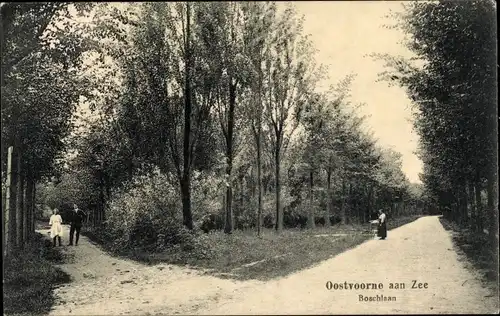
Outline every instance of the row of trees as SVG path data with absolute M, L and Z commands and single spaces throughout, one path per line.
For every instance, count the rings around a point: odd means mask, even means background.
M 440 1 L 429 3 L 411 3 L 406 6 L 406 11 L 400 17 L 400 26 L 408 36 L 408 47 L 416 54 L 418 62 L 385 56 L 391 69 L 384 75 L 406 87 L 409 95 L 415 102 L 415 127 L 421 138 L 420 156 L 424 164 L 423 181 L 429 202 L 448 218 L 464 226 L 468 226 L 479 232 L 488 231 L 494 246 L 498 243 L 497 230 L 496 202 L 498 198 L 497 148 L 496 77 L 496 20 L 494 3 L 489 1 Z
M 325 71 L 314 61 L 314 49 L 302 30 L 302 21 L 290 6 L 281 7 L 273 3 L 236 3 L 34 4 L 2 4 L 3 41 L 2 62 L 2 145 L 2 166 L 5 171 L 8 163 L 7 146 L 13 146 L 15 155 L 9 194 L 10 204 L 5 207 L 13 244 L 23 245 L 21 232 L 12 228 L 33 214 L 31 196 L 37 182 L 37 200 L 56 207 L 68 202 L 76 202 L 93 213 L 92 220 L 96 226 L 106 221 L 105 210 L 115 191 L 125 187 L 141 174 L 157 171 L 165 175 L 181 194 L 183 225 L 190 229 L 208 217 L 193 213 L 192 190 L 193 173 L 199 178 L 214 179 L 222 198 L 216 213 L 223 209 L 224 229 L 228 233 L 237 227 L 274 226 L 277 230 L 307 222 L 311 228 L 318 222 L 328 225 L 332 219 L 346 223 L 367 220 L 375 208 L 386 207 L 398 212 L 408 211 L 418 200 L 418 188 L 410 185 L 402 172 L 399 153 L 377 147 L 374 137 L 363 131 L 363 118 L 349 102 L 350 76 L 326 92 L 318 92 L 317 85 Z M 75 110 L 77 105 L 87 104 L 96 115 L 79 117 Z M 24 229 L 34 230 L 32 220 Z M 2 172 L 2 179 L 7 183 L 8 175 Z
M 34 231 L 34 205 L 35 183 L 52 174 L 56 167 L 56 161 L 64 147 L 62 140 L 71 130 L 70 118 L 80 95 L 86 92 L 81 88 L 86 86 L 86 80 L 77 74 L 81 63 L 80 53 L 85 47 L 85 42 L 77 33 L 67 32 L 71 27 L 71 15 L 68 5 L 63 3 L 1 3 L 2 28 L 1 59 L 2 67 L 1 77 L 2 145 L 2 207 L 4 211 L 3 243 L 4 255 L 10 250 L 23 247 L 32 236 Z M 77 13 L 86 10 L 86 5 L 80 4 L 73 6 Z
M 314 61 L 314 49 L 302 30 L 302 21 L 290 6 L 282 8 L 273 3 L 150 3 L 99 7 L 95 13 L 95 36 L 104 39 L 94 56 L 107 60 L 104 64 L 113 78 L 120 78 L 119 84 L 109 80 L 109 87 L 98 106 L 101 117 L 90 124 L 93 128 L 77 141 L 79 154 L 70 169 L 95 176 L 90 180 L 94 199 L 86 203 L 96 211 L 95 225 L 104 220 L 104 207 L 113 189 L 133 180 L 135 175 L 157 168 L 164 174 L 169 174 L 181 193 L 184 226 L 193 228 L 191 181 L 193 172 L 213 173 L 222 180 L 224 229 L 228 234 L 237 226 L 273 225 L 279 232 L 286 224 L 293 226 L 302 219 L 312 228 L 317 221 L 329 225 L 335 214 L 342 223 L 361 221 L 366 222 L 376 207 L 398 208 L 395 203 L 416 204 L 417 198 L 401 170 L 401 156 L 393 151 L 379 148 L 371 135 L 363 131 L 363 118 L 349 102 L 350 76 L 326 92 L 316 92 L 317 83 L 324 77 L 324 69 Z M 243 216 L 252 223 L 241 224 Z

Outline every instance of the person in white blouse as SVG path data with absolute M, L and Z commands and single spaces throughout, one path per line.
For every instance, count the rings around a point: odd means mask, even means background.
M 378 212 L 379 216 L 378 219 L 377 236 L 380 237 L 381 240 L 384 240 L 387 236 L 386 216 L 386 215 L 381 208 Z
M 53 245 L 56 246 L 56 238 L 58 241 L 59 246 L 61 246 L 61 238 L 63 234 L 62 219 L 62 218 L 59 214 L 58 210 L 57 208 L 53 210 L 53 214 L 50 218 L 49 225 L 51 225 L 50 236 L 51 237 L 53 241 Z

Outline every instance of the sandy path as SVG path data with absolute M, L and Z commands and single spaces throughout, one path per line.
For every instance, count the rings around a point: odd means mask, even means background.
M 204 275 L 202 271 L 166 264 L 151 266 L 144 265 L 130 260 L 112 257 L 104 252 L 91 242 L 84 236 L 80 236 L 79 246 L 67 246 L 69 233 L 69 228 L 65 227 L 65 235 L 63 239 L 63 251 L 73 257 L 70 262 L 58 266 L 71 275 L 73 282 L 55 289 L 56 302 L 50 315 L 115 315 L 126 314 L 139 315 L 163 313 L 174 314 L 181 314 L 192 313 L 198 309 L 204 309 L 208 303 L 215 303 L 222 297 L 227 299 L 251 286 L 256 286 L 262 282 L 241 282 Z M 47 230 L 39 231 L 46 234 Z
M 146 266 L 127 260 L 110 257 L 83 237 L 78 247 L 68 247 L 68 251 L 75 254 L 75 263 L 66 264 L 61 267 L 74 276 L 75 282 L 56 290 L 57 303 L 52 312 L 53 315 L 130 314 L 230 314 L 312 314 L 463 313 L 492 313 L 498 310 L 498 296 L 483 288 L 474 274 L 467 269 L 453 248 L 450 234 L 444 230 L 437 217 L 424 217 L 414 222 L 391 231 L 386 241 L 372 240 L 311 268 L 280 279 L 267 282 L 225 280 L 203 275 L 198 271 L 165 264 L 154 266 Z M 384 286 L 384 290 L 326 290 L 326 281 L 337 283 L 350 282 L 354 283 L 381 282 Z M 359 294 L 370 296 L 380 295 L 397 297 L 395 302 L 359 302 Z M 406 288 L 402 290 L 389 289 L 389 282 L 405 282 Z M 411 289 L 412 280 L 428 284 L 428 289 Z
M 498 311 L 498 294 L 494 297 L 488 290 L 484 289 L 473 274 L 467 270 L 454 250 L 450 234 L 444 230 L 437 216 L 420 218 L 416 221 L 389 232 L 387 240 L 370 240 L 353 249 L 326 261 L 315 267 L 289 276 L 283 279 L 266 283 L 255 291 L 247 292 L 239 301 L 227 302 L 203 312 L 209 314 L 357 314 L 456 313 L 492 313 Z M 384 290 L 326 290 L 326 281 L 336 283 L 353 282 L 383 282 Z M 397 297 L 395 302 L 359 302 L 359 294 L 369 296 L 381 295 Z M 407 285 L 404 290 L 388 290 L 390 282 L 403 282 Z M 411 289 L 412 280 L 428 284 L 428 289 Z

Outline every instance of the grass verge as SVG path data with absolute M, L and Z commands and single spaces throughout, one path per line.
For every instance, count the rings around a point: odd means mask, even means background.
M 62 253 L 56 248 L 52 248 L 50 241 L 46 239 L 40 234 L 37 233 L 32 244 L 26 249 L 5 259 L 4 264 L 4 315 L 43 315 L 49 312 L 54 302 L 53 289 L 58 285 L 70 282 L 70 276 L 58 268 L 53 265 L 64 260 Z
M 201 260 L 199 254 L 199 249 L 190 250 L 180 247 L 171 247 L 159 253 L 153 253 L 138 249 L 129 252 L 126 256 L 133 259 L 144 263 L 155 264 L 163 262 L 180 265 L 187 265 L 193 268 L 207 269 L 207 273 L 214 274 L 218 276 L 244 280 L 249 279 L 268 280 L 273 278 L 282 277 L 303 269 L 308 268 L 358 245 L 375 236 L 368 229 L 368 225 L 336 225 L 329 228 L 318 227 L 312 230 L 288 229 L 279 234 L 270 229 L 264 229 L 260 237 L 256 236 L 256 232 L 251 230 L 245 231 L 235 231 L 230 235 L 226 235 L 221 231 L 217 231 L 206 234 L 201 234 L 197 237 L 200 245 L 206 249 L 207 255 Z M 415 215 L 395 219 L 388 221 L 388 229 L 390 230 L 411 222 L 420 217 Z M 104 246 L 107 251 L 111 250 L 102 242 L 104 241 L 96 232 L 84 232 L 91 240 Z
M 486 234 L 475 232 L 468 228 L 464 228 L 440 216 L 440 222 L 447 231 L 453 232 L 452 237 L 453 243 L 459 254 L 463 254 L 475 270 L 479 271 L 483 285 L 488 287 L 498 293 L 498 258 L 495 254 L 494 249 L 499 245 L 492 245 L 490 240 Z

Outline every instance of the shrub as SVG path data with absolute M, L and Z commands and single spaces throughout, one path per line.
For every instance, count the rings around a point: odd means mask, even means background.
M 194 225 L 201 228 L 219 229 L 221 217 L 223 221 L 223 202 L 222 200 L 225 193 L 224 188 L 225 188 L 223 178 L 217 177 L 215 173 L 205 173 L 195 172 L 192 178 L 192 205 Z
M 190 231 L 183 226 L 181 198 L 179 192 L 178 187 L 169 176 L 158 172 L 137 176 L 127 185 L 119 191 L 113 193 L 112 197 L 107 206 L 107 216 L 105 233 L 112 242 L 110 246 L 114 251 L 127 251 L 133 249 L 140 249 L 148 251 L 162 251 L 169 248 L 178 247 L 184 251 L 206 251 L 198 248 L 208 246 L 203 243 L 203 239 L 197 231 Z M 193 177 L 193 216 L 196 224 L 200 225 L 207 216 L 218 211 L 219 206 L 212 197 L 217 194 L 217 186 L 212 185 L 215 181 L 213 177 L 195 173 Z
M 159 232 L 157 231 L 161 226 L 166 225 L 165 229 L 167 229 L 174 223 L 181 220 L 180 216 L 176 214 L 180 209 L 178 192 L 171 184 L 168 178 L 158 173 L 154 174 L 137 176 L 121 190 L 114 192 L 107 206 L 106 215 L 107 213 L 106 228 L 113 241 L 113 248 L 120 249 L 125 249 L 138 246 L 145 247 L 150 246 L 155 244 Z M 175 230 L 176 226 L 171 227 Z
M 226 188 L 224 178 L 216 176 L 216 173 L 211 172 L 199 173 L 197 171 L 193 177 L 192 190 L 192 204 L 194 225 L 206 233 L 215 230 L 220 230 L 224 228 L 225 220 L 225 215 L 223 201 L 226 193 L 225 188 Z M 235 221 L 237 221 L 235 212 Z

